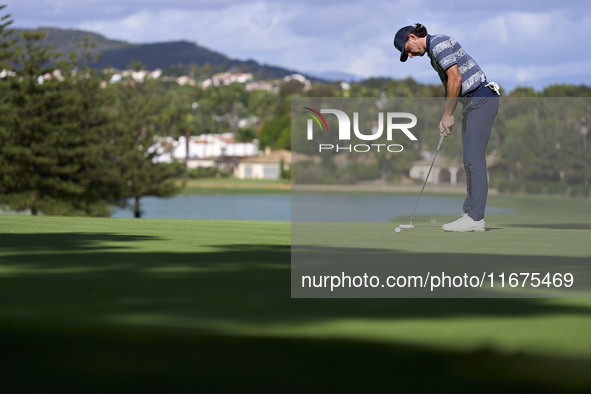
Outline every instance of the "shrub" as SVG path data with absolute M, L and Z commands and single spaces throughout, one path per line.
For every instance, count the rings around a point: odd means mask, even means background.
M 579 196 L 588 197 L 591 193 L 591 185 L 577 184 L 575 185 L 571 185 L 571 195 L 574 196 Z
M 522 189 L 523 183 L 519 181 L 509 181 L 508 184 L 507 190 L 512 193 L 517 193 Z
M 280 179 L 289 180 L 291 180 L 291 166 L 287 166 L 289 167 L 286 169 L 285 168 L 284 160 L 282 159 L 281 159 L 280 164 Z
M 534 181 L 526 181 L 525 184 L 525 190 L 527 193 L 534 194 L 542 193 L 544 190 L 544 186 L 542 182 Z
M 567 191 L 568 187 L 569 186 L 565 183 L 559 182 L 551 182 L 553 183 L 549 183 L 546 185 L 546 189 L 547 193 L 554 194 L 563 194 Z
M 496 185 L 497 190 L 500 192 L 507 192 L 509 189 L 509 181 L 502 180 L 502 181 L 495 182 L 493 185 Z
M 341 170 L 342 176 L 346 179 L 354 181 L 372 180 L 377 179 L 381 177 L 381 172 L 377 164 L 366 164 L 350 163 Z
M 292 182 L 298 184 L 338 184 L 339 180 L 333 170 L 321 164 L 316 164 L 311 160 L 304 160 L 296 162 L 292 166 Z
M 186 174 L 188 178 L 192 179 L 213 178 L 218 178 L 229 177 L 229 173 L 218 169 L 213 167 L 198 167 L 194 169 L 188 170 Z

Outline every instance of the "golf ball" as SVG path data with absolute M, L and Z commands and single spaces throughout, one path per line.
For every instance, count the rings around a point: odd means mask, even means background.
M 395 230 L 396 233 L 400 233 L 401 231 L 400 227 L 396 227 Z

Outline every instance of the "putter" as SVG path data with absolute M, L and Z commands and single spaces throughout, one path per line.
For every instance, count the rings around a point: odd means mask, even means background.
M 434 163 L 436 157 L 439 151 L 442 144 L 444 138 L 444 134 L 441 134 L 441 136 L 435 153 L 433 159 L 431 166 L 428 172 L 423 185 L 418 199 L 412 214 L 409 225 L 406 225 L 402 224 L 398 226 L 401 228 L 410 229 L 414 228 L 414 225 L 412 224 L 413 218 L 417 208 L 423 192 Z

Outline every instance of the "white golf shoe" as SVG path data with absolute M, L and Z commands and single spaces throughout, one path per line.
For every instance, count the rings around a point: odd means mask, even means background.
M 461 218 L 453 222 L 442 225 L 442 229 L 446 231 L 457 232 L 469 232 L 473 231 L 478 232 L 485 232 L 485 223 L 484 219 L 479 221 L 475 221 L 469 217 L 467 213 L 464 213 Z

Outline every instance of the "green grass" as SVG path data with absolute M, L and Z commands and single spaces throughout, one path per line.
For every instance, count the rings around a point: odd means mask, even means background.
M 4 386 L 45 391 L 52 385 L 80 392 L 166 392 L 243 392 L 249 389 L 266 392 L 368 391 L 437 392 L 588 392 L 591 387 L 591 299 L 290 299 L 290 223 L 274 222 L 190 220 L 151 220 L 0 216 L 0 369 Z M 487 215 L 487 223 L 493 230 L 479 234 L 449 234 L 437 229 L 447 217 L 436 217 L 438 225 L 430 224 L 431 217 L 415 218 L 416 230 L 389 236 L 389 248 L 402 255 L 418 258 L 461 259 L 469 255 L 500 259 L 543 258 L 558 265 L 564 262 L 591 263 L 591 201 L 545 196 L 492 196 L 488 204 L 517 210 L 511 214 Z M 384 239 L 365 237 L 364 248 L 384 250 Z

